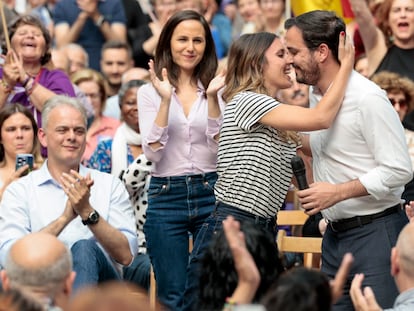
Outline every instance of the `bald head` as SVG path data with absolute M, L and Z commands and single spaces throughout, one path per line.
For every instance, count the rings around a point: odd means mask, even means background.
M 25 291 L 36 299 L 42 302 L 46 299 L 50 299 L 58 306 L 63 308 L 66 306 L 72 290 L 72 286 L 75 274 L 72 270 L 72 258 L 69 249 L 59 240 L 55 236 L 42 232 L 38 232 L 27 235 L 14 243 L 7 255 L 4 265 L 4 269 L 0 274 L 4 289 L 7 290 L 15 288 Z
M 53 235 L 41 232 L 37 232 L 28 235 L 19 240 L 11 247 L 9 255 L 14 263 L 26 269 L 41 269 L 51 266 L 67 253 L 67 249 L 65 245 Z
M 410 223 L 406 225 L 400 233 L 397 242 L 396 247 L 396 251 L 398 255 L 400 263 L 400 267 L 403 272 L 412 278 L 414 278 L 414 222 L 410 222 Z
M 58 289 L 63 282 L 68 278 L 72 271 L 72 260 L 70 252 L 64 244 L 54 236 L 46 233 L 39 232 L 27 235 L 13 244 L 6 258 L 4 266 L 7 279 L 6 283 L 11 287 L 22 287 L 42 291 L 53 292 Z

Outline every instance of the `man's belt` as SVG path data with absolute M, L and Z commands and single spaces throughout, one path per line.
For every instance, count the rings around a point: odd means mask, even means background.
M 373 220 L 390 215 L 390 214 L 397 213 L 401 208 L 401 203 L 389 208 L 383 211 L 373 214 L 361 216 L 357 216 L 329 223 L 334 232 L 341 232 L 345 231 L 365 225 L 371 223 Z

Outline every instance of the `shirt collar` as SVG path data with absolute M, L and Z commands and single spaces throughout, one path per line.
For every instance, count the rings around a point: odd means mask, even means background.
M 49 160 L 45 160 L 40 169 L 36 171 L 33 172 L 33 178 L 35 185 L 39 186 L 43 184 L 50 183 L 52 183 L 59 187 L 61 187 L 59 182 L 54 179 L 51 175 L 47 165 L 48 161 Z M 79 171 L 82 176 L 86 176 L 87 172 L 87 168 L 82 165 L 80 165 L 80 167 Z

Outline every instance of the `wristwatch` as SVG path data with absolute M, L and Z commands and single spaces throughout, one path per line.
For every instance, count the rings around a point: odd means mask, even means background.
M 98 223 L 100 217 L 99 213 L 95 210 L 94 210 L 87 216 L 89 217 L 85 220 L 82 220 L 82 223 L 85 225 L 93 225 L 97 223 Z

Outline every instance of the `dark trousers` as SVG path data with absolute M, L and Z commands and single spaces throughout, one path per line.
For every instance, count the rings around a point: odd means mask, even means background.
M 392 307 L 395 299 L 399 293 L 393 278 L 390 273 L 390 262 L 391 250 L 395 245 L 399 234 L 402 229 L 408 222 L 407 218 L 404 211 L 400 210 L 399 212 L 380 218 L 373 220 L 373 222 L 362 226 L 342 232 L 334 232 L 329 225 L 323 238 L 322 249 L 322 271 L 326 273 L 329 277 L 333 278 L 339 267 L 345 253 L 350 252 L 354 255 L 354 261 L 346 284 L 345 284 L 343 296 L 333 307 L 333 311 L 343 311 L 354 310 L 352 302 L 349 293 L 350 285 L 355 274 L 362 273 L 365 275 L 363 287 L 370 286 L 373 290 L 379 304 L 383 309 Z

